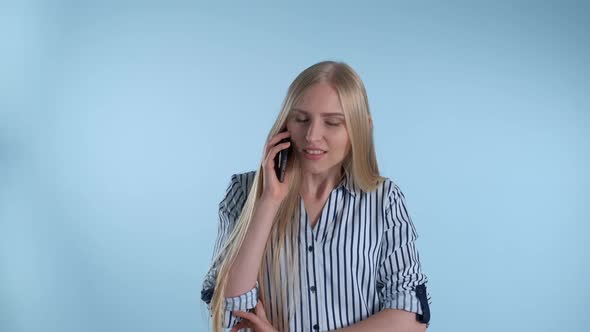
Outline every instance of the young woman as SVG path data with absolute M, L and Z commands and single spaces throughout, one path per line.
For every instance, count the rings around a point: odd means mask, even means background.
M 245 328 L 261 331 L 369 331 L 387 328 L 392 331 L 425 331 L 430 318 L 429 297 L 425 285 L 428 280 L 422 271 L 415 243 L 418 235 L 407 210 L 403 193 L 392 180 L 379 174 L 373 141 L 373 126 L 364 85 L 353 69 L 345 63 L 326 61 L 311 66 L 298 75 L 291 85 L 266 143 L 261 164 L 257 171 L 233 175 L 219 208 L 220 223 L 212 264 L 203 283 L 202 298 L 209 306 L 215 332 L 230 328 L 234 331 Z M 280 182 L 275 172 L 275 157 L 282 149 L 290 149 L 284 182 Z M 290 142 L 278 143 L 288 137 Z

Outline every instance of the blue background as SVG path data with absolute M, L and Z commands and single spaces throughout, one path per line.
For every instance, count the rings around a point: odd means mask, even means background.
M 208 318 L 206 307 L 200 300 L 200 285 L 210 260 L 217 229 L 217 207 L 232 174 L 256 169 L 266 136 L 277 115 L 288 86 L 298 73 L 315 62 L 328 59 L 348 62 L 364 79 L 375 124 L 374 134 L 380 170 L 402 188 L 419 235 L 418 246 L 432 297 L 432 331 L 586 331 L 590 323 L 588 274 L 589 188 L 590 115 L 589 102 L 590 60 L 590 7 L 587 2 L 453 1 L 414 4 L 321 2 L 289 4 L 245 2 L 241 4 L 161 1 L 157 2 L 7 1 L 0 6 L 0 331 L 206 331 Z

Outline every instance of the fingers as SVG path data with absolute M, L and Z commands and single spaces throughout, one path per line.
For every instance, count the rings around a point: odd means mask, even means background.
M 236 310 L 231 312 L 236 316 L 247 319 L 251 321 L 255 321 L 253 320 L 257 319 L 256 314 L 248 312 L 240 311 Z
M 282 132 L 274 136 L 269 140 L 267 142 L 265 150 L 265 154 L 268 154 L 269 150 L 276 144 L 281 140 L 290 136 L 290 132 L 286 131 L 284 132 Z
M 278 152 L 289 147 L 291 143 L 290 142 L 286 142 L 277 145 L 270 149 L 265 159 L 265 164 L 267 164 L 271 167 L 274 166 L 274 159 Z
M 291 142 L 286 142 L 276 145 L 272 148 L 270 150 L 267 156 L 267 158 L 274 159 L 274 158 L 278 152 L 289 147 L 291 144 Z
M 238 323 L 229 331 L 232 332 L 238 332 L 240 329 L 244 329 L 250 327 L 247 325 L 249 325 L 247 321 L 242 321 Z
M 245 319 L 248 320 L 251 325 L 257 326 L 259 323 L 259 319 L 256 314 L 248 312 L 238 311 L 237 310 L 232 312 L 234 315 Z
M 275 144 L 282 139 L 289 137 L 291 133 L 289 131 L 285 131 L 279 133 L 274 136 L 268 141 L 267 145 L 273 145 Z
M 267 320 L 267 319 L 264 307 L 262 301 L 259 300 L 257 304 L 256 303 L 255 311 L 257 315 L 263 319 Z
M 250 328 L 255 330 L 253 331 L 275 331 L 270 323 L 269 323 L 265 313 L 263 303 L 259 300 L 256 305 L 254 309 L 254 313 L 250 312 L 239 311 L 237 310 L 231 313 L 235 315 L 244 319 L 238 323 L 232 328 L 231 332 L 237 331 L 243 328 Z

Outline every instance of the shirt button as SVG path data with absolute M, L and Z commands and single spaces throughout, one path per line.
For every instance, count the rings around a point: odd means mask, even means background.
M 314 330 L 319 330 L 319 328 L 318 324 L 314 324 L 313 327 Z
M 310 289 L 313 293 L 314 292 L 316 291 L 316 287 L 315 286 L 311 286 Z
M 313 251 L 313 246 L 310 245 L 308 248 L 309 253 L 310 252 Z

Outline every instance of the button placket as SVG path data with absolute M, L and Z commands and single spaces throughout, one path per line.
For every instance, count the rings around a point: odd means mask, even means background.
M 322 251 L 321 238 L 318 236 L 312 236 L 313 247 L 311 252 L 312 258 L 313 270 L 313 274 L 315 283 L 310 288 L 317 313 L 317 316 L 312 327 L 314 331 L 319 331 L 319 324 L 323 319 L 325 315 L 323 308 L 320 304 L 319 298 L 322 284 L 321 283 L 322 278 L 319 278 L 318 273 L 321 275 L 322 274 L 320 266 L 321 262 L 320 261 L 321 258 L 317 256 L 322 255 Z M 322 213 L 321 220 L 324 224 L 325 222 L 324 213 Z M 319 227 L 317 230 L 319 231 Z
M 303 204 L 303 200 L 301 199 L 300 212 L 305 214 L 305 237 L 308 245 L 307 248 L 308 255 L 307 256 L 307 268 L 310 273 L 308 276 L 308 291 L 311 309 L 310 307 L 311 314 L 310 321 L 315 325 L 311 325 L 314 331 L 320 330 L 318 323 L 320 320 L 321 314 L 319 311 L 319 307 L 316 282 L 318 281 L 317 270 L 316 266 L 317 264 L 315 255 L 316 243 L 315 239 L 316 237 L 314 233 L 315 229 L 312 229 L 309 223 L 309 218 Z

